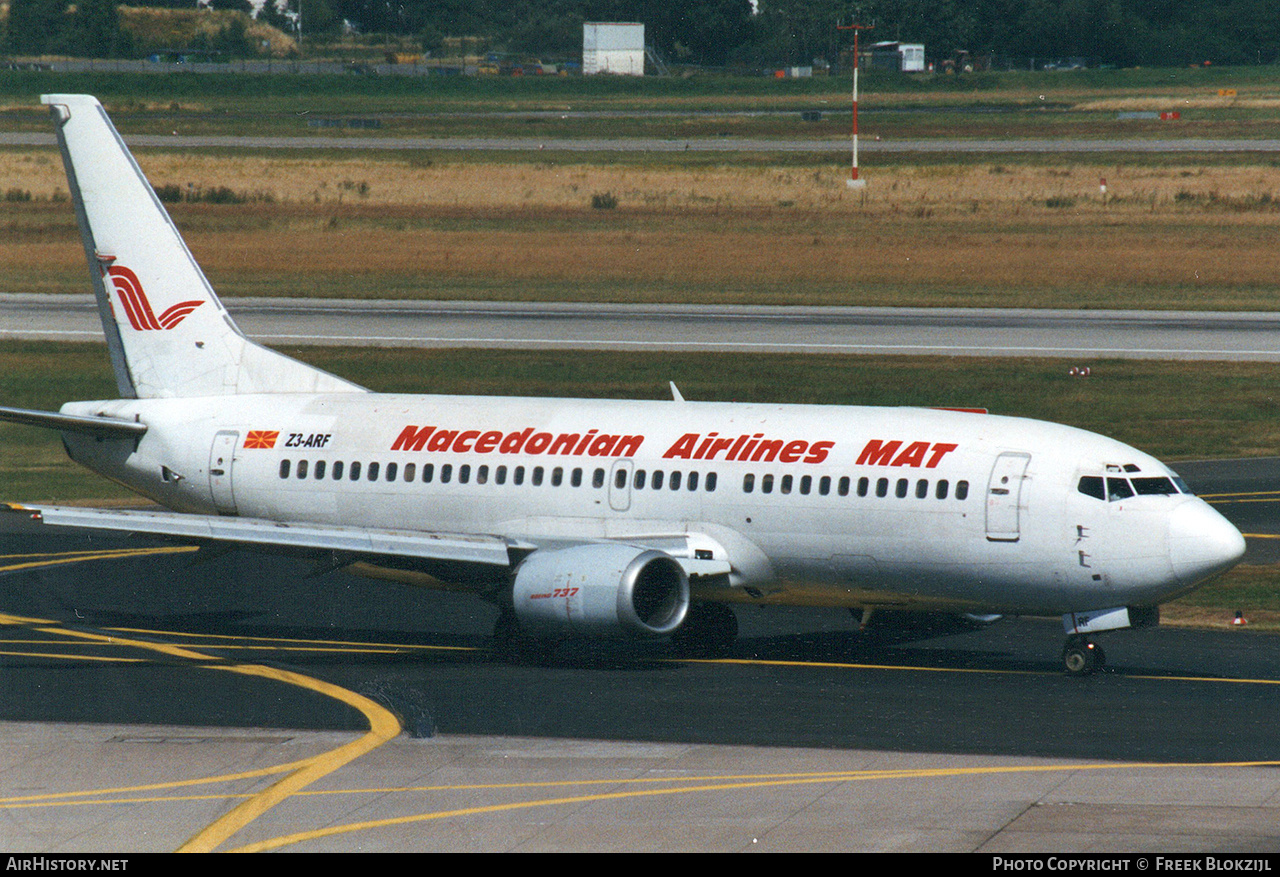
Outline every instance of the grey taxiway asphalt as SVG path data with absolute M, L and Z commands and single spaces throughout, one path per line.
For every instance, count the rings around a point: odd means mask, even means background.
M 225 302 L 232 316 L 247 335 L 268 344 L 445 347 L 557 348 L 1005 356 L 1084 357 L 1280 361 L 1280 313 L 1221 313 L 1217 312 L 739 306 L 427 301 L 423 302 L 240 298 Z M 0 338 L 100 341 L 101 325 L 90 295 L 0 294 Z

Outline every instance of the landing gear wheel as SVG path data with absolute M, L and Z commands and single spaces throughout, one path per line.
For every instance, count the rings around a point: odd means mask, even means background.
M 1062 658 L 1065 670 L 1069 676 L 1083 676 L 1088 675 L 1096 668 L 1101 666 L 1105 661 L 1105 657 L 1100 650 L 1090 641 L 1083 637 L 1071 637 L 1063 648 Z
M 684 621 L 672 636 L 672 643 L 679 656 L 689 658 L 711 658 L 722 657 L 728 654 L 738 634 L 738 623 L 732 610 L 727 605 L 716 603 L 705 603 L 691 605 Z

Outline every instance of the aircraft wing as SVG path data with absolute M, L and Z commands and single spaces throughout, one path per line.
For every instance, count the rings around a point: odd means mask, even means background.
M 468 534 L 357 527 L 171 512 L 9 505 L 10 510 L 26 514 L 45 525 L 157 537 L 201 544 L 253 548 L 320 559 L 324 572 L 358 563 L 427 574 L 444 584 L 471 588 L 503 582 L 523 559 L 540 548 L 557 548 L 599 540 L 556 540 L 554 546 L 486 534 Z M 731 571 L 728 561 L 700 558 L 685 536 L 626 539 L 625 543 L 642 545 L 670 555 L 691 577 L 725 577 Z
M 139 511 L 62 507 L 9 506 L 13 511 L 25 513 L 46 525 L 158 537 L 196 543 L 257 548 L 324 559 L 331 570 L 356 562 L 406 564 L 448 582 L 484 582 L 502 578 L 535 547 L 496 536 L 427 532 L 270 521 L 261 519 L 188 514 L 160 511 Z

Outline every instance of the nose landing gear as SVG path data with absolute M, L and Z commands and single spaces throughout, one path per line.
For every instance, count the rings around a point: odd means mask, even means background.
M 1105 652 L 1086 636 L 1077 634 L 1068 637 L 1062 653 L 1062 659 L 1065 671 L 1072 676 L 1086 676 L 1105 665 Z

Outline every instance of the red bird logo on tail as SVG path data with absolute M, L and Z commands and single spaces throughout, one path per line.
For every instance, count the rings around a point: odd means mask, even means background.
M 189 314 L 205 302 L 198 300 L 179 302 L 156 316 L 137 276 L 131 269 L 121 266 L 112 266 L 106 272 L 112 279 L 117 293 L 131 325 L 135 330 L 169 330 L 175 328 Z

